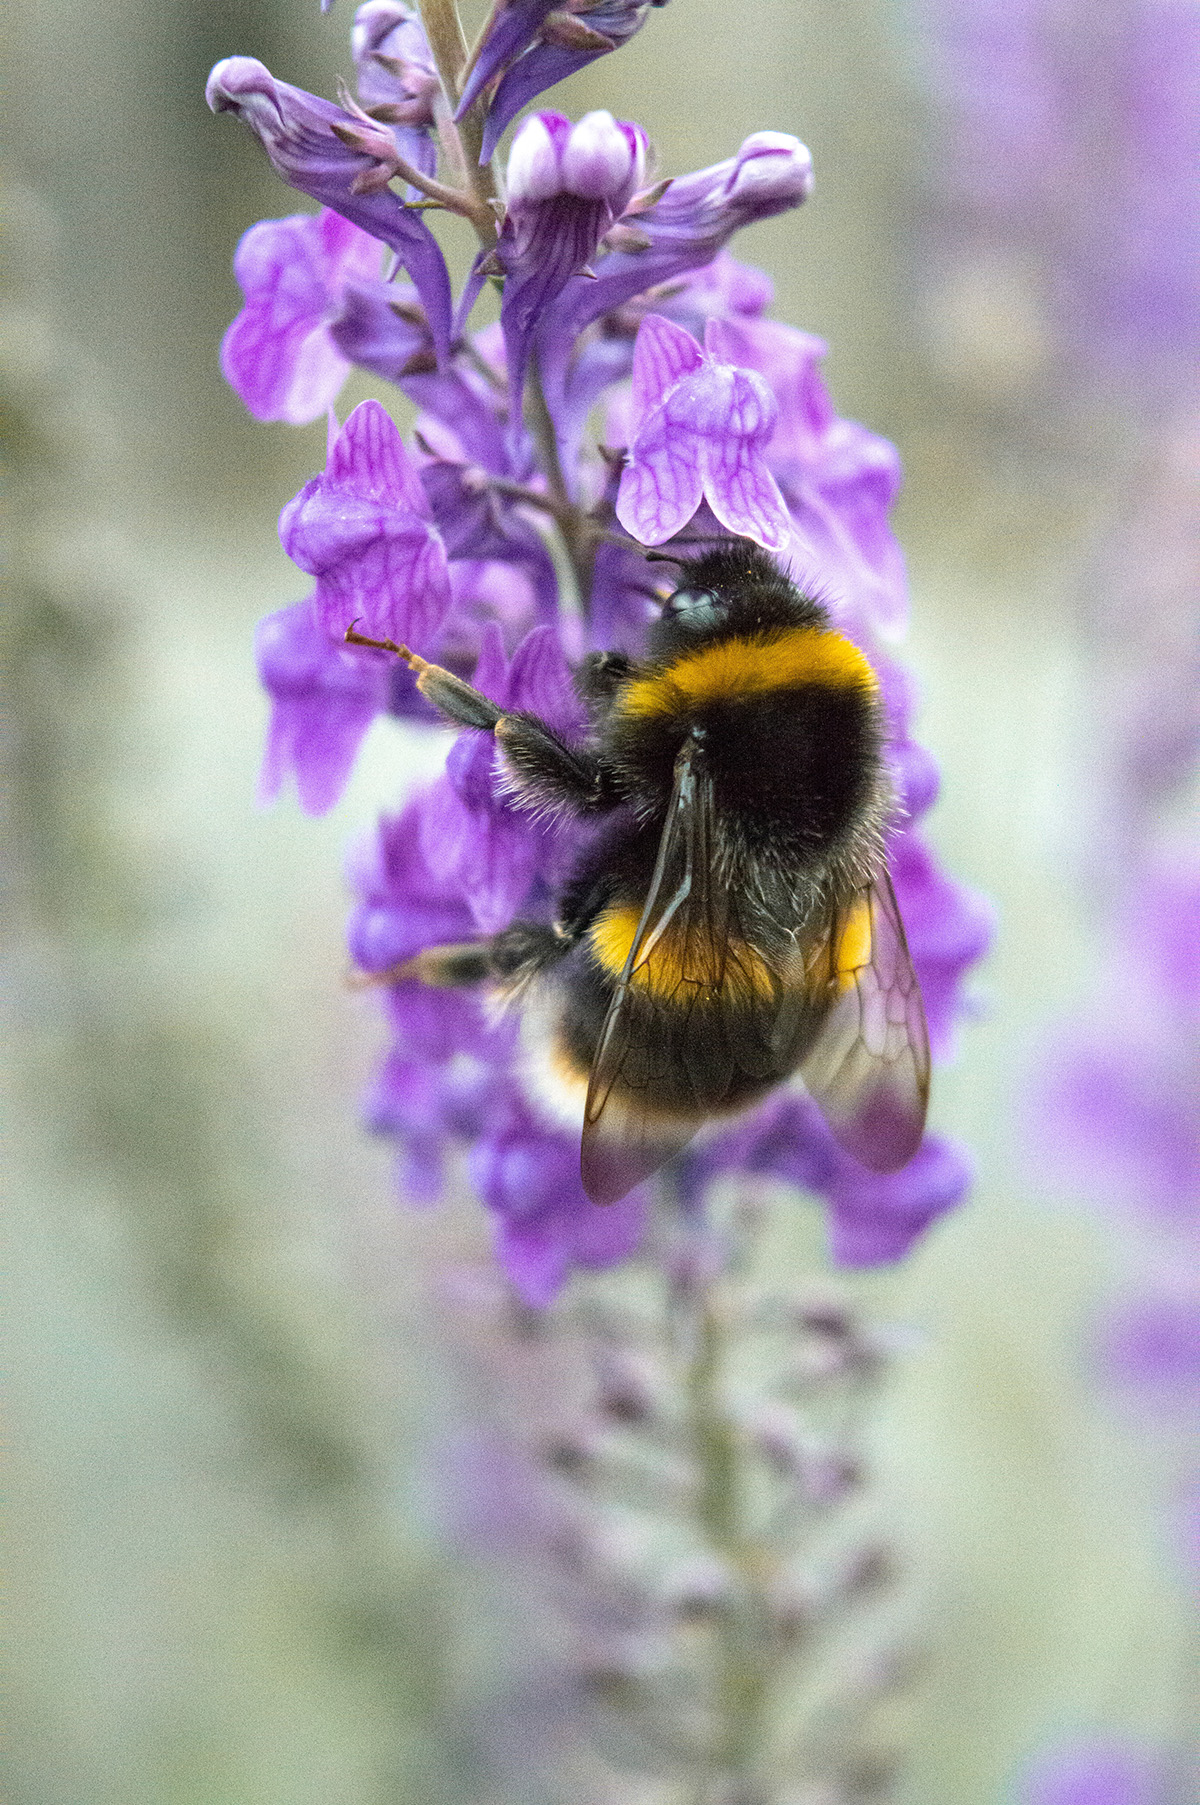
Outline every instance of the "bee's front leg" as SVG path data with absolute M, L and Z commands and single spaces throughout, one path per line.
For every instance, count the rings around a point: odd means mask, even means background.
M 477 690 L 449 671 L 426 660 L 406 646 L 387 639 L 374 639 L 357 633 L 353 625 L 345 631 L 344 643 L 388 651 L 399 657 L 415 674 L 418 691 L 450 720 L 460 725 L 493 732 L 504 712 Z
M 392 640 L 377 640 L 357 634 L 352 626 L 345 633 L 345 642 L 388 651 L 400 657 L 415 674 L 418 691 L 449 720 L 457 725 L 493 732 L 503 752 L 516 800 L 527 807 L 564 809 L 585 814 L 603 812 L 616 806 L 622 799 L 609 770 L 589 747 L 571 747 L 533 714 L 504 711 L 468 683 Z

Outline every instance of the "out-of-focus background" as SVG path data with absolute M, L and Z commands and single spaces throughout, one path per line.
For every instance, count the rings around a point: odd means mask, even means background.
M 203 105 L 206 70 L 224 54 L 254 54 L 291 82 L 330 94 L 349 68 L 347 0 L 322 20 L 314 0 L 77 0 L 8 17 L 4 181 L 10 215 L 3 284 L 11 590 L 4 633 L 12 1283 L 14 1799 L 24 1805 L 373 1805 L 465 1797 L 451 1721 L 471 1670 L 449 1630 L 458 1606 L 420 1453 L 449 1395 L 435 1302 L 438 1263 L 485 1244 L 478 1208 L 418 1215 L 395 1204 L 386 1149 L 360 1130 L 357 1103 L 382 1037 L 373 1002 L 344 987 L 345 848 L 441 753 L 378 725 L 341 804 L 320 821 L 253 800 L 264 713 L 249 652 L 254 621 L 300 594 L 273 532 L 277 510 L 323 461 L 324 429 L 255 425 L 220 379 L 216 345 L 240 301 L 228 267 L 238 234 L 253 221 L 297 209 L 246 135 Z M 954 231 L 924 13 L 889 0 L 673 0 L 630 45 L 547 98 L 574 115 L 599 104 L 648 127 L 665 174 L 721 159 L 755 128 L 795 131 L 813 148 L 818 188 L 810 205 L 743 236 L 733 249 L 774 276 L 779 317 L 824 335 L 837 408 L 897 441 L 908 473 L 897 525 L 910 561 L 922 733 L 945 773 L 931 832 L 950 872 L 996 899 L 1000 927 L 956 1065 L 937 1079 L 935 1120 L 975 1150 L 978 1188 L 901 1269 L 851 1286 L 875 1311 L 918 1328 L 874 1432 L 879 1465 L 929 1575 L 924 1662 L 915 1682 L 904 1805 L 1005 1805 L 1021 1763 L 1047 1739 L 1097 1728 L 1168 1738 L 1176 1728 L 1186 1627 L 1147 1446 L 1096 1394 L 1086 1356 L 1091 1321 L 1129 1254 L 1112 1218 L 1054 1194 L 1019 1126 L 1041 1035 L 1087 992 L 1104 903 L 1091 832 L 1100 717 L 1081 575 L 1135 465 L 1134 423 L 1106 398 L 1075 412 L 1046 376 L 1043 321 L 1004 258 L 938 265 L 928 246 Z

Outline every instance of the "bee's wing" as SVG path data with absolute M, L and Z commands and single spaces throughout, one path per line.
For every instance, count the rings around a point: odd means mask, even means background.
M 890 878 L 885 867 L 849 904 L 835 913 L 828 942 L 828 982 L 834 997 L 812 1047 L 799 1069 L 802 1078 L 842 1148 L 861 1163 L 878 1172 L 896 1171 L 914 1155 L 923 1135 L 929 1088 L 930 1058 L 924 1007 Z
M 800 1027 L 796 1000 L 802 997 L 781 960 L 758 954 L 740 919 L 738 900 L 716 879 L 717 823 L 712 786 L 694 741 L 687 741 L 676 762 L 674 788 L 644 909 L 602 1028 L 590 1076 L 582 1141 L 582 1172 L 585 1189 L 597 1204 L 615 1201 L 682 1149 L 713 1105 L 711 1081 L 702 1100 L 697 1091 L 692 1113 L 662 1114 L 640 1104 L 638 1092 L 655 1089 L 655 1076 L 670 1077 L 672 1090 L 686 1092 L 691 1078 L 681 1054 L 692 1010 L 719 994 L 738 1006 L 706 1012 L 706 1054 L 710 1069 L 726 1072 L 731 1091 L 742 1075 L 769 1080 L 787 1071 Z M 658 975 L 653 992 L 643 986 L 634 994 L 633 981 L 669 929 L 672 985 Z M 791 958 L 800 972 L 799 952 Z

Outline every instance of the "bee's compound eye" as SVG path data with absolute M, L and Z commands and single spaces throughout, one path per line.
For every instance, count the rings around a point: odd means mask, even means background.
M 714 623 L 721 618 L 723 611 L 719 600 L 713 592 L 682 589 L 670 596 L 663 608 L 663 617 L 688 626 L 704 627 Z

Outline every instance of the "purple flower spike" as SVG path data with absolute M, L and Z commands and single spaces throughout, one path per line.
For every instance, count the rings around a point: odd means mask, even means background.
M 205 95 L 213 112 L 232 111 L 256 134 L 280 177 L 391 247 L 419 290 L 440 355 L 448 353 L 452 301 L 449 277 L 441 250 L 420 213 L 409 209 L 386 185 L 394 169 L 395 143 L 388 128 L 274 78 L 261 61 L 235 56 L 216 64 L 209 77 Z
M 515 417 L 520 417 L 519 401 L 530 346 L 543 317 L 567 283 L 587 265 L 605 233 L 626 209 L 645 176 L 645 137 L 640 128 L 601 110 L 587 114 L 575 125 L 558 113 L 533 114 L 518 131 L 508 162 L 508 206 L 495 255 L 506 274 L 501 313 Z
M 259 789 L 262 802 L 276 798 L 288 773 L 294 774 L 301 807 L 313 815 L 326 812 L 340 796 L 362 739 L 375 716 L 386 707 L 389 694 L 388 659 L 378 652 L 333 644 L 318 621 L 311 598 L 265 618 L 256 630 L 255 649 L 260 678 L 272 705 Z
M 661 315 L 648 315 L 639 329 L 633 364 L 634 410 L 638 421 L 618 493 L 615 512 L 622 525 L 643 544 L 660 545 L 682 530 L 705 498 L 721 525 L 774 551 L 786 545 L 790 526 L 783 498 L 763 459 L 761 448 L 775 430 L 776 404 L 770 388 L 758 374 L 719 361 L 719 323 L 710 321 L 703 352 L 690 334 Z
M 329 317 L 347 283 L 378 276 L 381 253 L 379 241 L 331 210 L 259 222 L 244 234 L 234 255 L 234 273 L 247 303 L 225 333 L 221 349 L 222 371 L 254 417 L 303 425 L 320 417 L 334 403 L 351 365 L 329 332 Z
M 338 641 L 357 619 L 365 635 L 428 645 L 450 606 L 450 589 L 444 545 L 429 521 L 426 494 L 393 422 L 379 403 L 370 399 L 356 408 L 331 444 L 325 475 L 314 477 L 284 509 L 280 519 L 280 539 L 292 560 L 318 579 L 316 598 L 318 617 L 329 636 Z
M 536 96 L 599 57 L 621 46 L 641 28 L 650 7 L 667 4 L 662 0 L 585 0 L 518 0 L 510 0 L 494 16 L 476 62 L 465 85 L 456 116 L 460 118 L 497 76 L 501 77 L 488 109 L 480 161 L 489 161 L 504 130 L 520 110 Z

